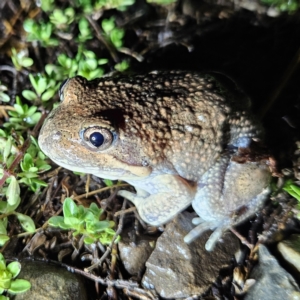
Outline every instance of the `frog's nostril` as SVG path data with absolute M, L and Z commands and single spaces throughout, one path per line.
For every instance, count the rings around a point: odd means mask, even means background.
M 53 140 L 59 140 L 60 139 L 62 135 L 61 131 L 56 131 L 53 135 Z

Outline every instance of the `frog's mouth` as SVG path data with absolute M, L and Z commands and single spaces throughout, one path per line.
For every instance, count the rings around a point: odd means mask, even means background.
M 141 166 L 131 165 L 117 159 L 111 155 L 105 154 L 103 153 L 93 159 L 97 161 L 92 161 L 91 155 L 80 153 L 76 154 L 73 152 L 67 151 L 70 149 L 63 149 L 63 147 L 57 147 L 53 151 L 53 145 L 48 147 L 49 143 L 48 138 L 44 139 L 40 134 L 39 140 L 39 144 L 42 151 L 53 161 L 58 165 L 70 170 L 83 173 L 92 174 L 98 177 L 114 180 L 137 180 L 148 176 L 152 173 L 152 168 L 148 166 Z M 51 142 L 55 142 L 55 137 L 51 136 Z
M 70 165 L 69 163 L 62 160 L 57 160 L 51 157 L 52 160 L 57 164 L 67 169 L 72 171 L 90 174 L 94 175 L 98 177 L 113 180 L 136 180 L 141 179 L 150 175 L 152 171 L 151 167 L 135 166 L 130 166 L 125 163 L 118 161 L 114 159 L 114 164 L 115 162 L 116 167 L 108 167 L 100 165 L 91 166 L 91 165 L 86 166 L 84 165 Z

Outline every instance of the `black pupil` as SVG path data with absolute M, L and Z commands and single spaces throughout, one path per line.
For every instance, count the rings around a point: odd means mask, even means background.
M 104 140 L 104 136 L 99 132 L 95 132 L 90 135 L 90 141 L 95 147 L 99 147 L 103 144 Z

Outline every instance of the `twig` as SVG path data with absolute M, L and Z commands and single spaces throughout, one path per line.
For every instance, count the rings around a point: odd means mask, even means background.
M 111 56 L 116 63 L 119 62 L 119 59 L 117 54 L 114 48 L 110 43 L 109 44 L 105 38 L 104 38 L 100 28 L 96 22 L 94 22 L 94 21 L 90 16 L 86 16 L 87 18 L 87 19 L 95 31 L 96 33 L 96 35 L 100 42 L 104 44 L 104 45 L 108 50 L 110 52 Z
M 248 242 L 246 238 L 236 231 L 235 229 L 231 228 L 230 227 L 230 231 L 234 234 L 240 239 L 241 243 L 245 245 L 251 250 L 253 249 L 253 245 Z
M 115 212 L 114 217 L 125 215 L 125 214 L 136 211 L 136 207 L 131 207 L 125 210 L 122 210 Z
M 102 188 L 97 190 L 91 191 L 91 192 L 80 195 L 73 198 L 75 200 L 79 200 L 83 198 L 87 198 L 88 197 L 104 191 L 109 190 L 113 188 L 119 187 L 123 187 L 130 186 L 129 184 L 119 184 L 115 185 Z

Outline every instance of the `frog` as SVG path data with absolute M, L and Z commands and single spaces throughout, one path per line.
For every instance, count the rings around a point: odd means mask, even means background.
M 224 232 L 255 214 L 262 206 L 270 191 L 270 182 L 271 174 L 268 160 L 264 158 L 249 158 L 253 145 L 259 145 L 263 142 L 264 134 L 263 127 L 251 111 L 251 102 L 248 97 L 231 78 L 221 73 L 172 70 L 174 71 L 154 71 L 143 74 L 110 76 L 91 80 L 78 76 L 65 80 L 59 90 L 60 104 L 49 114 L 42 127 L 38 139 L 41 150 L 57 164 L 69 170 L 91 174 L 102 178 L 125 181 L 135 188 L 135 192 L 120 190 L 118 195 L 127 199 L 134 204 L 142 220 L 151 226 L 162 226 L 191 205 L 197 215 L 192 221 L 195 226 L 184 238 L 185 243 L 191 243 L 204 232 L 208 230 L 213 231 L 205 245 L 206 251 L 212 251 Z

